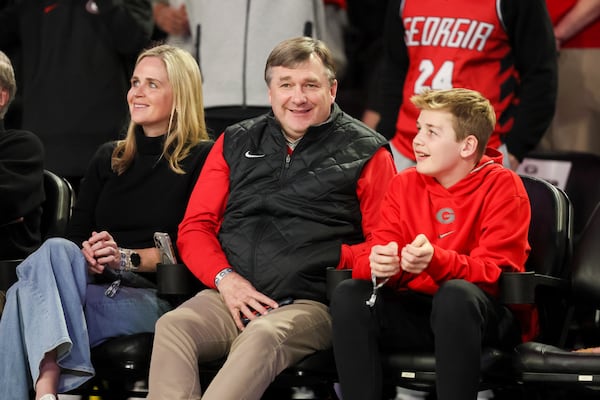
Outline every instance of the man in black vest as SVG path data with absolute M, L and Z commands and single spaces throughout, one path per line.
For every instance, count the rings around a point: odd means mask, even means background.
M 216 141 L 193 192 L 180 228 L 177 243 L 182 260 L 207 288 L 175 310 L 162 317 L 157 324 L 150 374 L 149 399 L 200 399 L 202 389 L 204 399 L 258 399 L 278 373 L 311 353 L 331 346 L 331 319 L 326 301 L 325 271 L 327 267 L 346 268 L 351 245 L 359 252 L 376 221 L 382 196 L 395 170 L 383 137 L 341 111 L 335 103 L 337 84 L 331 52 L 321 41 L 306 37 L 284 40 L 274 48 L 267 61 L 265 75 L 272 112 L 231 126 Z M 227 361 L 207 388 L 200 389 L 197 363 L 226 357 Z

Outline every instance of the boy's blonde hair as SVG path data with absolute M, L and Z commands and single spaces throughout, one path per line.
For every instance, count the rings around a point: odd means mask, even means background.
M 203 103 L 201 74 L 197 63 L 190 53 L 178 47 L 167 45 L 161 45 L 143 51 L 137 58 L 136 65 L 143 59 L 147 57 L 156 57 L 162 60 L 166 68 L 167 75 L 173 92 L 173 102 L 167 134 L 164 144 L 162 156 L 166 159 L 174 173 L 185 174 L 179 163 L 189 154 L 190 149 L 201 141 L 209 140 L 205 123 Z M 135 130 L 137 125 L 131 120 L 125 139 L 118 142 L 112 156 L 112 169 L 120 176 L 131 164 L 136 153 Z
M 414 95 L 410 99 L 413 104 L 421 110 L 428 110 L 445 111 L 449 112 L 454 116 L 453 121 L 453 125 L 456 135 L 456 140 L 460 141 L 471 135 L 475 136 L 478 140 L 477 151 L 478 160 L 483 156 L 489 139 L 494 129 L 496 122 L 496 117 L 494 109 L 490 102 L 477 91 L 461 88 L 451 88 L 453 89 L 435 90 L 428 90 L 420 94 Z

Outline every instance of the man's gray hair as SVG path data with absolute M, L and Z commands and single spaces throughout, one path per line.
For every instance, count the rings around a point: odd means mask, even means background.
M 0 109 L 0 119 L 3 119 L 9 107 L 15 96 L 17 88 L 16 83 L 13 67 L 11 61 L 7 55 L 0 50 L 0 90 L 3 89 L 8 91 L 9 98 L 8 102 L 4 107 Z

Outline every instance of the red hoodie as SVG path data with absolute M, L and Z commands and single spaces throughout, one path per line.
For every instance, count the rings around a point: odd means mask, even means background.
M 350 248 L 352 255 L 345 254 L 346 267 L 353 266 L 353 278 L 370 279 L 369 253 L 372 246 L 396 241 L 400 249 L 421 233 L 427 236 L 434 248 L 433 258 L 426 270 L 419 274 L 402 272 L 390 279 L 387 284 L 400 290 L 410 289 L 419 292 L 432 295 L 438 290 L 440 284 L 451 279 L 463 279 L 475 284 L 485 291 L 495 296 L 498 290 L 498 279 L 502 271 L 523 271 L 530 249 L 527 238 L 530 219 L 530 206 L 527 193 L 519 176 L 512 171 L 503 167 L 500 153 L 488 147 L 486 154 L 475 169 L 466 177 L 449 188 L 445 188 L 433 178 L 418 173 L 415 167 L 404 170 L 393 179 L 381 204 L 381 218 L 378 226 L 373 232 L 368 246 Z M 524 338 L 529 339 L 534 333 L 529 315 L 523 328 Z

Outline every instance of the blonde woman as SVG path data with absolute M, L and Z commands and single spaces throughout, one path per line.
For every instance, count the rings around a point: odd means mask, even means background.
M 159 316 L 170 309 L 169 304 L 157 297 L 151 283 L 135 273 L 154 270 L 160 255 L 153 243 L 153 234 L 157 231 L 168 232 L 174 239 L 190 193 L 212 144 L 208 139 L 204 122 L 201 79 L 199 69 L 193 57 L 187 51 L 164 45 L 145 50 L 138 57 L 127 96 L 131 119 L 126 139 L 101 146 L 89 164 L 72 217 L 67 238 L 51 238 L 17 267 L 19 280 L 8 292 L 6 306 L 0 322 L 0 354 L 12 362 L 0 364 L 0 398 L 28 398 L 31 388 L 35 390 L 37 399 L 55 399 L 57 394 L 78 387 L 94 374 L 88 350 L 111 337 L 154 330 L 154 325 Z

